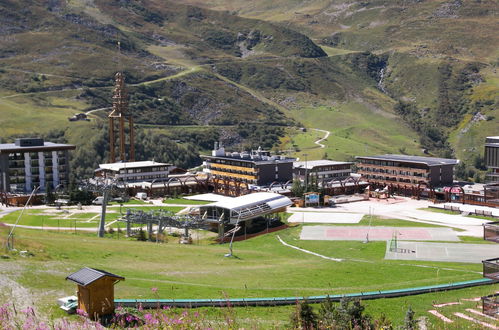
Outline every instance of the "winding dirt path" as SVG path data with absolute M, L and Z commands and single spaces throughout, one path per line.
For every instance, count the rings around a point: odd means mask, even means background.
M 91 110 L 84 113 L 87 115 L 94 114 L 92 113 L 100 111 L 109 110 L 113 108 L 111 107 L 103 107 L 105 108 L 100 108 Z
M 325 133 L 324 137 L 317 140 L 314 143 L 320 147 L 321 148 L 325 148 L 325 145 L 321 143 L 323 141 L 327 139 L 331 133 L 330 131 L 314 128 L 315 131 L 317 131 Z

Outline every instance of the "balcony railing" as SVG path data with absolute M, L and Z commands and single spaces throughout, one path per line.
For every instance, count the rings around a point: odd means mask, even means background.
M 428 177 L 426 176 L 407 175 L 388 173 L 367 171 L 363 169 L 359 169 L 361 170 L 358 170 L 358 173 L 362 175 L 376 175 L 388 177 L 403 179 L 415 180 L 420 181 L 428 181 Z
M 215 169 L 213 170 L 219 169 L 223 171 L 224 170 L 233 170 L 246 172 L 257 173 L 258 171 L 258 169 L 257 168 L 247 167 L 236 166 L 224 164 L 214 163 L 210 163 L 209 165 L 211 169 Z
M 250 180 L 255 180 L 257 179 L 256 175 L 248 175 L 231 173 L 218 171 L 212 170 L 211 172 L 213 175 L 222 177 L 227 178 L 234 178 Z
M 499 314 L 499 293 L 495 293 L 497 294 L 488 295 L 488 296 L 481 297 L 482 303 L 483 313 L 490 316 L 497 317 Z
M 361 163 L 357 166 L 360 168 L 374 169 L 385 170 L 394 170 L 398 171 L 411 172 L 425 174 L 425 175 L 429 173 L 429 169 L 422 169 L 410 167 L 390 166 L 378 165 Z
M 390 185 L 390 184 L 394 185 L 412 187 L 417 187 L 420 183 L 421 182 L 415 183 L 410 182 L 396 181 L 383 179 L 373 178 L 369 178 L 365 177 L 364 179 L 370 182 L 385 185 Z M 425 180 L 419 180 L 422 181 L 425 183 L 429 183 Z
M 499 280 L 499 258 L 496 258 L 492 259 L 482 260 L 483 268 L 483 276 L 490 279 L 495 280 Z
M 359 166 L 359 170 L 367 171 L 371 173 L 380 173 L 388 175 L 403 176 L 411 177 L 424 178 L 428 178 L 429 176 L 429 171 L 423 172 L 418 171 L 420 170 L 406 169 L 401 169 L 397 170 L 393 168 L 388 169 L 384 169 L 372 168 L 364 166 Z
M 490 241 L 494 242 L 499 243 L 499 221 L 497 222 L 493 222 L 484 224 L 484 240 Z

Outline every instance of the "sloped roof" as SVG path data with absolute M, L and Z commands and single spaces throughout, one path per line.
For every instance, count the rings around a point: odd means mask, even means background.
M 82 286 L 86 286 L 103 277 L 107 276 L 115 278 L 120 280 L 124 280 L 125 278 L 102 270 L 86 267 L 66 277 L 66 280 L 70 280 Z
M 133 162 L 117 162 L 113 163 L 99 164 L 99 169 L 105 169 L 113 171 L 118 171 L 122 169 L 140 168 L 145 167 L 166 166 L 170 166 L 173 164 L 167 163 L 163 163 L 152 161 L 135 161 Z
M 355 159 L 363 159 L 378 160 L 400 162 L 413 163 L 424 164 L 428 166 L 451 165 L 455 165 L 459 163 L 459 160 L 455 159 L 451 159 L 431 157 L 417 156 L 405 155 L 387 154 L 382 155 L 372 156 L 356 156 Z
M 234 210 L 250 207 L 257 204 L 273 202 L 273 205 L 279 204 L 279 206 L 287 206 L 292 205 L 292 202 L 285 196 L 276 193 L 264 192 L 260 192 L 256 193 L 253 193 L 233 198 L 228 199 L 224 199 L 215 203 L 205 205 L 208 206 L 214 206 Z
M 353 164 L 353 162 L 334 161 L 332 160 L 312 160 L 308 161 L 295 161 L 293 164 L 294 168 L 303 168 L 312 169 L 315 167 L 321 166 L 325 166 L 344 165 Z
M 213 207 L 225 209 L 230 211 L 230 222 L 235 223 L 240 221 L 244 221 L 256 218 L 268 214 L 276 212 L 293 204 L 288 197 L 279 194 L 267 192 L 258 192 L 233 198 L 224 199 L 218 202 L 200 206 L 199 208 L 202 213 Z M 209 221 L 220 221 L 216 218 L 210 218 Z

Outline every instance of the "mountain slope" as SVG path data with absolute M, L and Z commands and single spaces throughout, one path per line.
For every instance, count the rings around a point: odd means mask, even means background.
M 143 140 L 150 134 L 178 143 L 193 155 L 208 148 L 215 139 L 221 139 L 234 148 L 264 146 L 277 148 L 298 156 L 307 153 L 316 157 L 349 159 L 357 154 L 392 152 L 421 153 L 422 134 L 429 127 L 413 125 L 406 113 L 399 112 L 399 102 L 411 102 L 416 97 L 416 108 L 424 106 L 433 109 L 437 93 L 434 85 L 421 83 L 416 89 L 410 81 L 423 81 L 427 78 L 406 78 L 407 63 L 412 63 L 416 55 L 399 51 L 387 52 L 382 43 L 375 49 L 357 46 L 355 42 L 343 45 L 351 49 L 340 49 L 329 41 L 329 24 L 304 24 L 300 14 L 291 20 L 277 19 L 278 24 L 257 19 L 239 17 L 232 12 L 211 10 L 169 1 L 135 1 L 83 0 L 36 2 L 24 7 L 22 2 L 10 0 L 0 4 L 0 18 L 6 22 L 1 32 L 0 113 L 9 115 L 0 117 L 3 137 L 39 130 L 42 134 L 56 128 L 63 131 L 53 135 L 82 146 L 88 142 L 82 137 L 89 133 L 98 136 L 102 147 L 97 148 L 98 158 L 106 158 L 105 135 L 91 133 L 96 130 L 106 132 L 104 118 L 111 101 L 112 78 L 116 70 L 125 70 L 130 94 L 130 108 Z M 314 136 L 301 133 L 299 126 L 324 129 L 332 132 L 323 151 L 310 140 Z M 71 113 L 97 108 L 102 110 L 92 113 L 93 121 L 88 123 L 68 123 L 65 118 Z M 287 3 L 321 10 L 316 1 Z M 182 160 L 182 166 L 193 166 L 200 160 L 190 156 Z M 438 76 L 440 63 L 429 69 L 428 77 Z M 457 78 L 464 67 L 459 61 L 459 69 L 451 68 L 451 76 Z M 198 136 L 203 136 L 208 142 L 199 147 Z M 174 155 L 163 153 L 168 161 L 174 160 Z M 430 141 L 435 152 L 441 147 Z M 20 124 L 37 118 L 29 126 Z M 369 6 L 360 13 L 375 10 Z M 457 96 L 449 95 L 450 100 L 459 100 Z
M 217 10 L 227 9 L 242 16 L 263 19 L 299 29 L 332 52 L 357 51 L 370 51 L 386 57 L 386 64 L 378 78 L 380 90 L 398 102 L 397 111 L 420 135 L 423 146 L 442 155 L 451 156 L 452 152 L 468 164 L 473 164 L 483 151 L 484 136 L 497 135 L 499 90 L 497 67 L 499 39 L 498 0 L 463 1 L 459 0 L 416 1 L 408 0 L 391 1 L 385 0 L 362 1 L 342 0 L 328 1 L 316 0 L 306 1 L 260 1 L 188 0 L 189 3 Z

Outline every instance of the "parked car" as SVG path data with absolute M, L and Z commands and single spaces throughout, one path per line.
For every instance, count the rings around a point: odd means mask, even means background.
M 135 197 L 142 200 L 146 200 L 147 198 L 147 193 L 143 192 L 138 192 Z
M 104 197 L 103 196 L 99 196 L 93 200 L 92 203 L 92 204 L 97 205 L 102 205 L 104 201 Z

